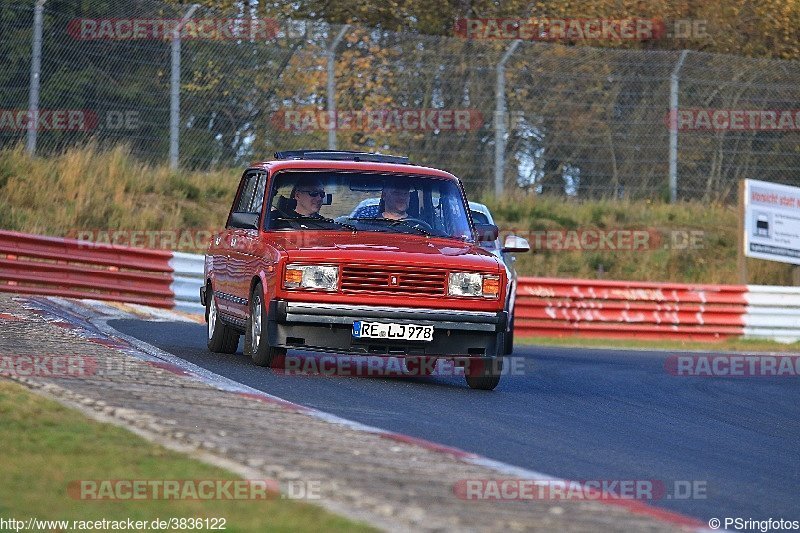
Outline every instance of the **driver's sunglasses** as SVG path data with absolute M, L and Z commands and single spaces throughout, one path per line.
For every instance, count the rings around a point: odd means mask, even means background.
M 313 198 L 320 197 L 318 198 L 323 198 L 325 195 L 325 191 L 298 191 L 304 193 L 308 195 Z

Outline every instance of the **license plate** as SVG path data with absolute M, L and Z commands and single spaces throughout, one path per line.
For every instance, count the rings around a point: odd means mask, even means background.
M 355 338 L 375 338 L 389 340 L 433 341 L 433 325 L 423 325 L 354 321 L 352 336 Z

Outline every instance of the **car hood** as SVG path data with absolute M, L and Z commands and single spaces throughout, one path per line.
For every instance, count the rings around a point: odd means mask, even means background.
M 332 232 L 322 231 L 293 231 L 291 232 L 276 232 L 271 235 L 274 243 L 285 251 L 289 261 L 304 261 L 348 263 L 369 263 L 428 266 L 499 272 L 501 268 L 499 261 L 489 252 L 473 244 L 452 239 L 434 238 L 407 234 L 360 231 L 356 233 L 341 231 Z

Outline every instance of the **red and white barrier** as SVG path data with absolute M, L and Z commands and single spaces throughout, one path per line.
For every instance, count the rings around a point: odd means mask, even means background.
M 716 340 L 744 334 L 747 286 L 737 285 L 710 285 L 545 278 L 519 278 L 516 305 L 515 332 L 522 336 L 536 336 L 659 339 Z
M 535 336 L 658 339 L 674 339 L 712 341 L 733 337 L 759 338 L 788 342 L 800 341 L 800 287 L 749 285 L 712 285 L 545 278 L 519 278 L 517 291 L 515 331 L 519 336 Z
M 797 342 L 800 338 L 800 287 L 767 286 L 761 285 L 748 285 L 745 295 L 747 306 L 744 318 L 745 331 L 744 336 L 750 338 L 762 338 L 776 340 L 782 342 Z
M 71 239 L 50 237 L 0 230 L 0 291 L 24 294 L 34 294 L 115 301 L 200 312 L 202 308 L 199 303 L 199 288 L 202 283 L 203 256 L 156 250 L 102 245 Z M 194 278 L 199 266 L 199 279 Z
M 663 339 L 712 341 L 733 337 L 763 338 L 789 342 L 800 341 L 800 287 L 741 285 L 713 285 L 522 277 L 518 279 L 514 332 L 519 336 Z M 0 230 L 0 291 L 119 301 L 201 313 L 203 309 L 198 302 L 205 258 L 201 255 L 97 244 L 69 239 L 40 236 Z

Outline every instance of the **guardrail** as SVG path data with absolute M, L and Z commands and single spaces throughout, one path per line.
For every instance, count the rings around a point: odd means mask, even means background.
M 745 297 L 748 305 L 746 314 L 744 316 L 744 336 L 748 338 L 761 338 L 775 340 L 782 342 L 795 342 L 800 340 L 800 287 L 767 286 L 759 285 L 748 285 Z
M 173 272 L 173 279 L 170 288 L 174 295 L 175 303 L 174 307 L 183 311 L 199 313 L 204 312 L 204 308 L 199 302 L 199 292 L 204 282 L 204 255 L 172 252 L 172 257 L 169 261 L 169 265 Z
M 521 336 L 535 336 L 658 339 L 713 341 L 733 337 L 758 338 L 787 342 L 800 342 L 800 287 L 749 285 L 716 285 L 538 278 L 519 278 L 517 290 L 515 332 Z
M 0 291 L 126 302 L 164 308 L 176 308 L 199 313 L 203 309 L 198 302 L 199 287 L 202 282 L 203 257 L 175 252 L 102 245 L 71 239 L 50 237 L 0 230 Z
M 545 278 L 518 278 L 515 317 L 515 332 L 521 336 L 536 336 L 655 339 L 718 340 L 744 334 L 747 285 L 710 285 Z
M 714 285 L 523 277 L 518 279 L 515 317 L 515 333 L 520 336 L 533 336 L 664 339 L 712 341 L 733 337 L 761 338 L 789 342 L 800 341 L 800 287 L 744 285 Z M 120 301 L 201 313 L 204 309 L 197 300 L 203 281 L 204 256 L 200 255 L 114 246 L 0 230 L 0 291 Z

